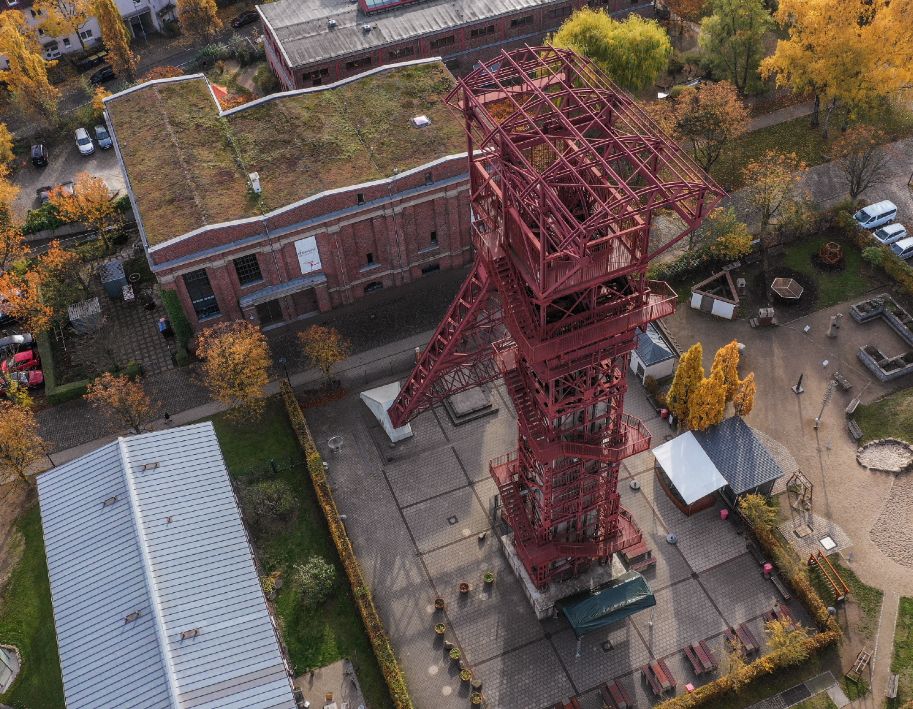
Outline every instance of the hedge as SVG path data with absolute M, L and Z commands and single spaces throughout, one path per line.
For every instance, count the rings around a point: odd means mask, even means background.
M 342 522 L 318 452 L 301 409 L 288 382 L 282 381 L 280 385 L 285 406 L 293 429 L 306 458 L 308 469 L 315 493 L 326 520 L 333 540 L 351 586 L 354 598 L 395 707 L 399 709 L 415 709 L 405 679 L 354 552 L 350 539 Z
M 177 294 L 175 290 L 162 290 L 161 294 L 163 303 L 176 338 L 176 365 L 185 366 L 190 363 L 190 355 L 188 349 L 188 345 L 193 333 L 192 328 L 184 313 Z

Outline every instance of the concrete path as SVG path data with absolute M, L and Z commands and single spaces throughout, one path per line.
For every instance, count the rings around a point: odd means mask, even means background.
M 807 101 L 753 117 L 750 122 L 748 132 L 754 131 L 809 115 L 813 112 L 814 106 L 814 101 Z
M 893 590 L 887 590 L 884 595 L 875 643 L 874 652 L 871 685 L 871 691 L 864 697 L 852 702 L 852 707 L 879 708 L 883 706 L 893 654 L 894 637 L 899 610 L 900 594 Z

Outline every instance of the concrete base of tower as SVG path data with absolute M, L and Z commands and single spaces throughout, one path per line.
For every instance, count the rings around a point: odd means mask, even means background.
M 554 615 L 556 602 L 584 590 L 594 589 L 604 585 L 626 572 L 625 568 L 617 554 L 612 556 L 611 563 L 593 565 L 586 573 L 563 582 L 550 584 L 546 589 L 540 590 L 534 585 L 517 553 L 512 540 L 512 534 L 508 533 L 500 538 L 501 545 L 507 559 L 538 619 L 542 620 Z

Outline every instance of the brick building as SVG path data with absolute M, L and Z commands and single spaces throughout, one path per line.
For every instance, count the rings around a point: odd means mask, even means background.
M 352 302 L 374 291 L 411 281 L 433 271 L 460 266 L 470 261 L 468 182 L 463 126 L 442 101 L 455 82 L 440 60 L 428 59 L 380 68 L 334 85 L 274 95 L 228 111 L 220 111 L 207 80 L 201 75 L 149 82 L 106 99 L 106 114 L 152 270 L 164 288 L 176 291 L 193 326 L 245 317 L 266 327 Z
M 619 13 L 651 7 L 653 3 L 642 0 L 480 0 L 282 0 L 258 6 L 264 31 L 264 44 L 268 63 L 286 89 L 307 87 L 329 83 L 392 62 L 440 55 L 455 74 L 470 69 L 477 60 L 491 58 L 498 51 L 525 44 L 538 44 L 545 34 L 554 30 L 576 9 L 588 5 Z

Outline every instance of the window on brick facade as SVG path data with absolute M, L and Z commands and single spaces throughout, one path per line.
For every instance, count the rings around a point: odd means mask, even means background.
M 368 252 L 365 257 L 367 265 L 371 265 L 375 263 L 374 261 L 374 257 L 373 252 Z
M 433 173 L 431 172 L 426 172 L 425 175 L 425 184 L 428 185 L 432 184 L 433 180 Z
M 547 17 L 551 19 L 561 19 L 570 16 L 572 10 L 571 6 L 561 7 L 555 8 L 548 10 Z
M 474 28 L 470 30 L 470 38 L 476 38 L 496 33 L 495 32 L 495 25 L 492 24 L 484 27 L 480 27 Z
M 200 269 L 183 275 L 183 280 L 196 315 L 200 319 L 214 316 L 220 313 L 217 301 L 209 279 L 205 269 Z
M 450 46 L 454 45 L 455 41 L 455 35 L 449 35 L 444 37 L 440 37 L 431 41 L 430 46 L 431 49 L 436 49 Z
M 438 239 L 437 235 L 436 230 L 434 230 L 430 232 L 430 245 L 433 246 L 437 246 L 438 244 Z
M 370 56 L 366 56 L 358 59 L 352 60 L 346 63 L 346 70 L 352 70 L 364 67 L 370 66 L 372 61 Z
M 283 317 L 281 307 L 279 300 L 275 299 L 256 305 L 256 311 L 258 320 L 261 325 L 268 325 L 273 323 L 282 321 Z
M 532 24 L 533 20 L 533 15 L 527 15 L 527 16 L 511 19 L 511 27 L 513 28 L 520 27 Z
M 424 275 L 427 275 L 431 273 L 436 272 L 440 270 L 440 266 L 437 262 L 433 264 L 430 264 L 422 267 L 420 272 Z
M 378 291 L 383 289 L 383 283 L 376 281 L 368 284 L 364 287 L 364 293 L 367 294 Z
M 357 193 L 356 197 L 357 201 L 357 204 L 364 204 L 365 201 L 363 193 Z
M 242 286 L 257 282 L 263 280 L 258 260 L 256 254 L 249 254 L 233 260 L 234 265 L 239 281 Z
M 69 38 L 63 38 L 63 41 L 64 47 L 69 47 L 71 46 L 71 42 Z
M 389 59 L 398 59 L 413 56 L 415 52 L 414 47 L 408 46 L 395 49 L 389 51 Z

